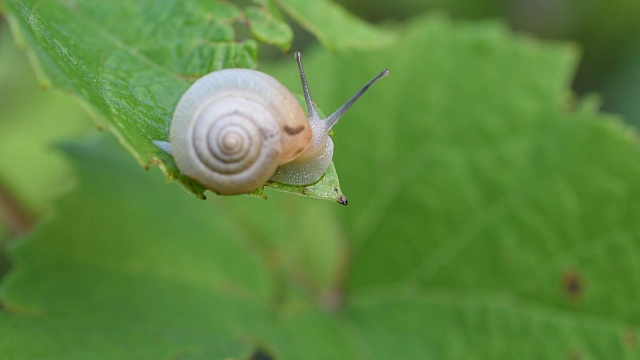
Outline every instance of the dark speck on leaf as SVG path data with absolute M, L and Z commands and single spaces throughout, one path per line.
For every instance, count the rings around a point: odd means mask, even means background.
M 272 356 L 263 350 L 262 349 L 258 349 L 253 352 L 253 353 L 249 358 L 248 360 L 275 360 L 275 357 Z
M 636 332 L 632 329 L 627 329 L 624 334 L 624 344 L 630 349 L 635 349 L 637 345 L 637 336 Z
M 348 202 L 346 197 L 345 196 L 341 196 L 338 201 L 339 204 L 344 205 L 348 205 Z
M 577 300 L 582 294 L 584 285 L 580 276 L 576 271 L 570 270 L 564 273 L 563 278 L 563 283 L 564 289 L 568 296 L 573 300 Z
M 192 358 L 194 354 L 194 351 L 191 349 L 184 349 L 175 354 L 170 358 L 173 360 L 186 360 Z
M 566 358 L 566 360 L 582 360 L 583 358 L 580 352 L 576 351 L 571 352 Z

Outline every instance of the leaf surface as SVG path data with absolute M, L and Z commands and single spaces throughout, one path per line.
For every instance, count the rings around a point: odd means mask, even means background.
M 375 27 L 356 17 L 332 1 L 326 0 L 307 1 L 303 0 L 274 0 L 286 13 L 313 35 L 326 47 L 339 51 L 344 51 L 350 49 L 372 49 L 381 48 L 391 44 L 396 38 L 395 34 L 390 31 Z
M 349 197 L 349 210 L 337 216 L 350 248 L 345 280 L 329 289 L 345 289 L 342 311 L 333 317 L 325 315 L 314 306 L 293 305 L 271 336 L 277 353 L 286 359 L 306 358 L 316 339 L 331 339 L 332 346 L 314 346 L 317 358 L 385 359 L 390 358 L 479 359 L 633 358 L 639 355 L 636 339 L 640 323 L 638 298 L 640 286 L 640 226 L 636 219 L 639 212 L 640 151 L 636 132 L 611 115 L 599 114 L 592 98 L 579 103 L 570 97 L 569 86 L 577 60 L 574 48 L 512 36 L 500 24 L 453 24 L 436 16 L 414 21 L 392 50 L 338 57 L 309 53 L 306 72 L 332 74 L 313 82 L 314 97 L 326 110 L 337 107 L 360 83 L 386 66 L 392 74 L 370 93 L 336 126 L 334 161 L 342 180 Z
M 100 122 L 113 131 L 123 144 L 143 166 L 158 165 L 168 178 L 177 180 L 188 190 L 203 199 L 206 188 L 181 174 L 173 158 L 154 145 L 153 141 L 167 141 L 170 122 L 177 102 L 193 81 L 210 72 L 226 68 L 256 68 L 258 43 L 252 38 L 240 39 L 233 26 L 238 23 L 245 24 L 256 39 L 286 49 L 290 47 L 293 34 L 288 24 L 269 11 L 270 7 L 249 6 L 245 11 L 228 2 L 203 0 L 186 2 L 149 0 L 132 2 L 122 1 L 63 1 L 7 0 L 8 17 L 16 38 L 30 49 L 43 86 L 53 85 L 76 96 L 89 105 Z M 305 191 L 303 187 L 278 187 L 282 191 L 300 194 Z M 331 193 L 327 200 L 337 201 Z M 254 193 L 261 197 L 262 188 Z M 296 69 L 291 60 L 291 71 Z M 313 197 L 326 198 L 316 193 Z
M 154 359 L 171 357 L 204 359 L 247 356 L 251 350 L 250 331 L 265 320 L 269 303 L 269 284 L 260 258 L 242 238 L 242 230 L 233 222 L 227 221 L 223 212 L 184 195 L 174 186 L 168 187 L 160 177 L 151 177 L 120 152 L 103 142 L 84 145 L 65 145 L 65 152 L 71 156 L 81 180 L 77 192 L 59 202 L 56 219 L 43 225 L 25 244 L 14 249 L 13 258 L 17 265 L 4 285 L 2 303 L 7 313 L 0 313 L 0 347 L 7 358 L 111 359 L 116 358 Z
M 3 21 L 0 25 L 0 95 L 0 159 L 0 187 L 30 213 L 42 213 L 59 194 L 58 190 L 71 182 L 71 168 L 62 155 L 52 151 L 53 143 L 61 137 L 67 137 L 80 134 L 90 126 L 85 113 L 78 103 L 63 94 L 55 93 L 47 93 L 38 88 L 24 53 L 15 48 L 7 24 Z M 0 224 L 4 215 L 0 209 Z
M 316 101 L 326 109 L 336 108 L 363 83 L 386 66 L 392 75 L 367 95 L 336 126 L 334 160 L 349 194 L 349 208 L 276 194 L 267 203 L 248 198 L 215 197 L 210 204 L 194 202 L 119 160 L 103 147 L 67 149 L 78 166 L 83 188 L 60 203 L 58 215 L 12 253 L 16 268 L 3 283 L 1 298 L 6 310 L 0 316 L 0 350 L 18 360 L 44 355 L 77 353 L 76 358 L 211 358 L 246 357 L 256 346 L 279 359 L 560 359 L 638 358 L 640 266 L 640 189 L 640 152 L 636 133 L 613 116 L 599 113 L 592 98 L 575 102 L 568 88 L 578 59 L 574 48 L 513 35 L 497 23 L 453 23 L 436 15 L 412 20 L 391 50 L 335 56 L 313 51 L 304 58 Z M 299 81 L 285 66 L 271 70 L 291 86 Z M 27 346 L 36 338 L 39 348 Z

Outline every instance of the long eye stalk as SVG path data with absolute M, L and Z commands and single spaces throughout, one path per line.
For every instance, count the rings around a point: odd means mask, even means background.
M 301 79 L 305 100 L 307 106 L 308 112 L 308 117 L 310 118 L 317 119 L 318 117 L 317 111 L 313 103 L 309 90 L 308 85 L 305 74 L 303 68 L 301 57 L 301 52 L 295 52 L 295 58 L 297 62 Z
M 389 69 L 385 69 L 374 77 L 357 92 L 350 99 L 331 115 L 325 119 L 327 130 L 332 128 L 351 106 L 378 80 L 389 75 Z M 309 114 L 309 118 L 317 118 L 317 111 L 310 95 L 308 85 L 302 64 L 300 52 L 296 52 L 295 57 L 298 64 L 300 74 L 305 98 Z
M 327 126 L 329 129 L 336 124 L 342 115 L 363 95 L 374 83 L 380 79 L 389 75 L 389 69 L 385 69 L 374 77 L 344 104 L 337 110 L 331 115 L 324 120 L 328 122 Z

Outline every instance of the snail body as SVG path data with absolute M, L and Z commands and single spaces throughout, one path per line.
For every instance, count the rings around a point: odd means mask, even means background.
M 269 180 L 292 185 L 307 185 L 319 180 L 331 163 L 333 154 L 333 142 L 327 133 L 342 115 L 375 81 L 389 73 L 387 69 L 373 79 L 337 111 L 326 119 L 320 119 L 310 96 L 299 53 L 296 54 L 308 112 L 307 116 L 297 100 L 284 85 L 265 73 L 247 69 L 227 69 L 213 72 L 197 80 L 181 98 L 175 110 L 170 127 L 170 144 L 155 142 L 158 146 L 172 154 L 179 168 L 184 175 L 197 181 L 214 192 L 224 195 L 242 194 L 257 189 Z

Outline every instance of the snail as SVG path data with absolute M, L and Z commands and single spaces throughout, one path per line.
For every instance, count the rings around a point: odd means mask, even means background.
M 268 180 L 291 185 L 307 185 L 318 181 L 327 170 L 332 160 L 334 144 L 328 133 L 346 111 L 379 79 L 390 74 L 387 68 L 372 79 L 341 107 L 326 119 L 321 119 L 310 95 L 300 53 L 296 51 L 295 56 L 298 66 L 308 113 L 308 117 L 296 98 L 285 86 L 269 75 L 255 70 L 236 68 L 212 72 L 197 80 L 179 100 L 170 125 L 170 143 L 163 141 L 153 141 L 157 146 L 173 156 L 178 167 L 184 175 L 195 180 L 216 193 L 223 195 L 230 195 L 246 193 L 263 186 Z

